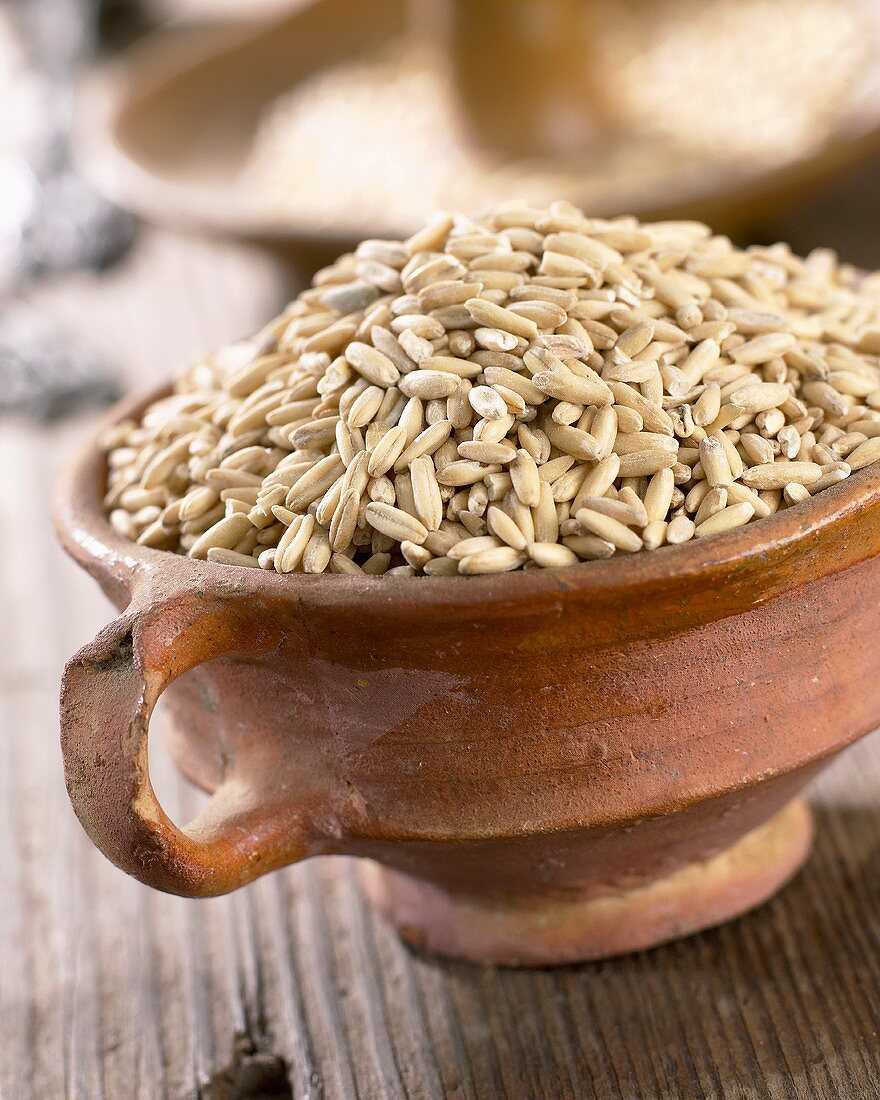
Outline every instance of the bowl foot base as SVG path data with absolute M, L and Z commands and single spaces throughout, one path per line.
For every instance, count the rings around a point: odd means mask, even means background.
M 801 867 L 809 852 L 813 834 L 811 813 L 803 799 L 796 799 L 763 825 L 748 834 L 730 848 L 705 861 L 685 866 L 666 878 L 618 893 L 589 897 L 513 900 L 453 895 L 432 884 L 371 862 L 362 864 L 363 881 L 368 898 L 408 942 L 421 949 L 477 962 L 513 966 L 544 966 L 599 959 L 648 948 L 717 925 L 750 910 L 771 897 Z

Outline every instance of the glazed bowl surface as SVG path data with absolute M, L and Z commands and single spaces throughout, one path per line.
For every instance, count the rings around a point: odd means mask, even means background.
M 114 533 L 102 511 L 105 460 L 93 441 L 61 479 L 55 504 L 58 533 L 67 551 L 96 578 L 121 615 L 68 663 L 62 693 L 62 741 L 70 798 L 86 830 L 109 859 L 150 886 L 189 896 L 218 895 L 301 858 L 338 853 L 364 857 L 367 893 L 409 939 L 439 952 L 501 963 L 556 963 L 642 948 L 725 919 L 766 899 L 797 869 L 810 848 L 810 819 L 797 795 L 830 757 L 880 723 L 880 476 L 869 467 L 810 501 L 722 536 L 611 561 L 493 576 L 422 578 L 290 575 L 219 565 L 141 547 Z M 183 772 L 213 796 L 199 819 L 180 829 L 161 809 L 150 783 L 147 750 L 149 714 L 166 688 L 173 720 L 169 747 Z M 137 415 L 156 394 L 125 401 L 108 419 Z

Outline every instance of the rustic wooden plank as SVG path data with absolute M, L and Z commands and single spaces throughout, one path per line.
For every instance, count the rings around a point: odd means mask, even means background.
M 0 505 L 0 828 L 5 841 L 0 858 L 0 1098 L 158 1098 L 255 1096 L 286 1079 L 287 1095 L 302 1098 L 597 1098 L 874 1098 L 880 1087 L 880 736 L 863 742 L 837 761 L 812 791 L 820 825 L 816 853 L 801 876 L 778 899 L 741 922 L 639 956 L 558 970 L 522 973 L 444 962 L 412 952 L 366 907 L 350 860 L 318 860 L 277 874 L 230 898 L 193 902 L 152 894 L 109 866 L 82 835 L 65 798 L 57 742 L 57 685 L 62 662 L 112 614 L 89 579 L 64 560 L 53 544 L 45 501 L 49 483 L 82 425 L 44 432 L 4 423 L 0 429 L 0 468 L 9 471 Z M 125 375 L 140 385 L 158 379 L 198 350 L 259 324 L 280 294 L 279 274 L 264 257 L 150 233 L 128 267 L 99 285 L 79 279 L 44 294 L 48 307 L 111 354 L 125 348 Z M 183 821 L 202 798 L 177 777 L 157 738 L 152 753 L 156 786 L 173 816 Z

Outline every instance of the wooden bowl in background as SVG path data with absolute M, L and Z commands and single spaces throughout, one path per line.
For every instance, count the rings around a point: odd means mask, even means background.
M 313 203 L 298 204 L 295 166 L 290 173 L 291 195 L 283 210 L 250 189 L 242 172 L 267 109 L 280 96 L 318 74 L 374 56 L 392 41 L 402 39 L 412 25 L 408 0 L 378 0 L 367 7 L 356 0 L 301 0 L 292 11 L 248 23 L 238 19 L 224 26 L 198 25 L 164 31 L 140 44 L 122 63 L 96 81 L 83 103 L 81 149 L 84 164 L 111 198 L 151 220 L 254 240 L 283 249 L 311 268 L 370 235 L 406 234 L 417 227 L 405 215 L 395 222 L 391 189 L 388 216 L 378 225 L 361 182 L 347 188 L 344 175 L 309 186 L 322 192 L 322 216 L 316 218 Z M 569 197 L 600 215 L 625 211 L 645 218 L 681 216 L 702 218 L 721 231 L 761 221 L 880 145 L 880 51 L 855 80 L 852 96 L 840 105 L 827 138 L 768 162 L 697 170 L 691 165 L 638 193 L 625 193 L 613 178 L 604 192 L 564 195 L 558 187 L 546 199 Z M 498 144 L 510 146 L 521 130 L 524 145 L 540 149 L 539 121 L 545 106 L 528 111 L 536 96 L 553 94 L 554 89 L 506 78 L 501 113 L 486 100 L 493 78 L 481 77 L 476 61 L 498 34 L 490 18 L 476 17 L 474 0 L 456 0 L 449 51 L 468 131 L 478 142 L 497 131 Z M 610 107 L 597 103 L 592 111 L 600 137 Z M 507 195 L 517 185 L 502 171 L 498 185 Z M 521 121 L 521 126 L 499 126 L 504 117 Z M 364 119 L 363 142 L 370 140 L 368 119 Z M 486 14 L 502 6 L 490 4 L 479 8 Z M 353 164 L 360 156 L 358 148 L 350 149 Z M 523 102 L 513 99 L 521 83 Z M 552 0 L 571 7 L 575 0 Z

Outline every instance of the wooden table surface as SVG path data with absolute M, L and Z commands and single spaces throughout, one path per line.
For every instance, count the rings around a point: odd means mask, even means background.
M 347 859 L 317 860 L 271 876 L 231 897 L 197 903 L 152 893 L 109 865 L 85 839 L 65 796 L 58 745 L 57 691 L 62 662 L 112 616 L 96 586 L 55 548 L 47 508 L 48 488 L 86 422 L 40 430 L 6 420 L 0 433 L 0 803 L 0 1099 L 9 1100 L 294 1096 L 298 1098 L 598 1098 L 775 1098 L 871 1100 L 880 1096 L 880 736 L 866 739 L 837 762 L 811 791 L 819 825 L 816 852 L 801 876 L 772 903 L 737 923 L 635 957 L 550 971 L 515 972 L 440 961 L 410 952 L 363 903 Z M 255 327 L 283 297 L 285 278 L 267 257 L 233 247 L 196 243 L 151 230 L 122 269 L 101 279 L 77 278 L 40 292 L 39 303 L 119 363 L 128 383 L 142 387 L 166 375 L 199 350 Z M 198 800 L 175 776 L 156 739 L 153 761 L 157 789 L 174 815 L 183 820 Z

